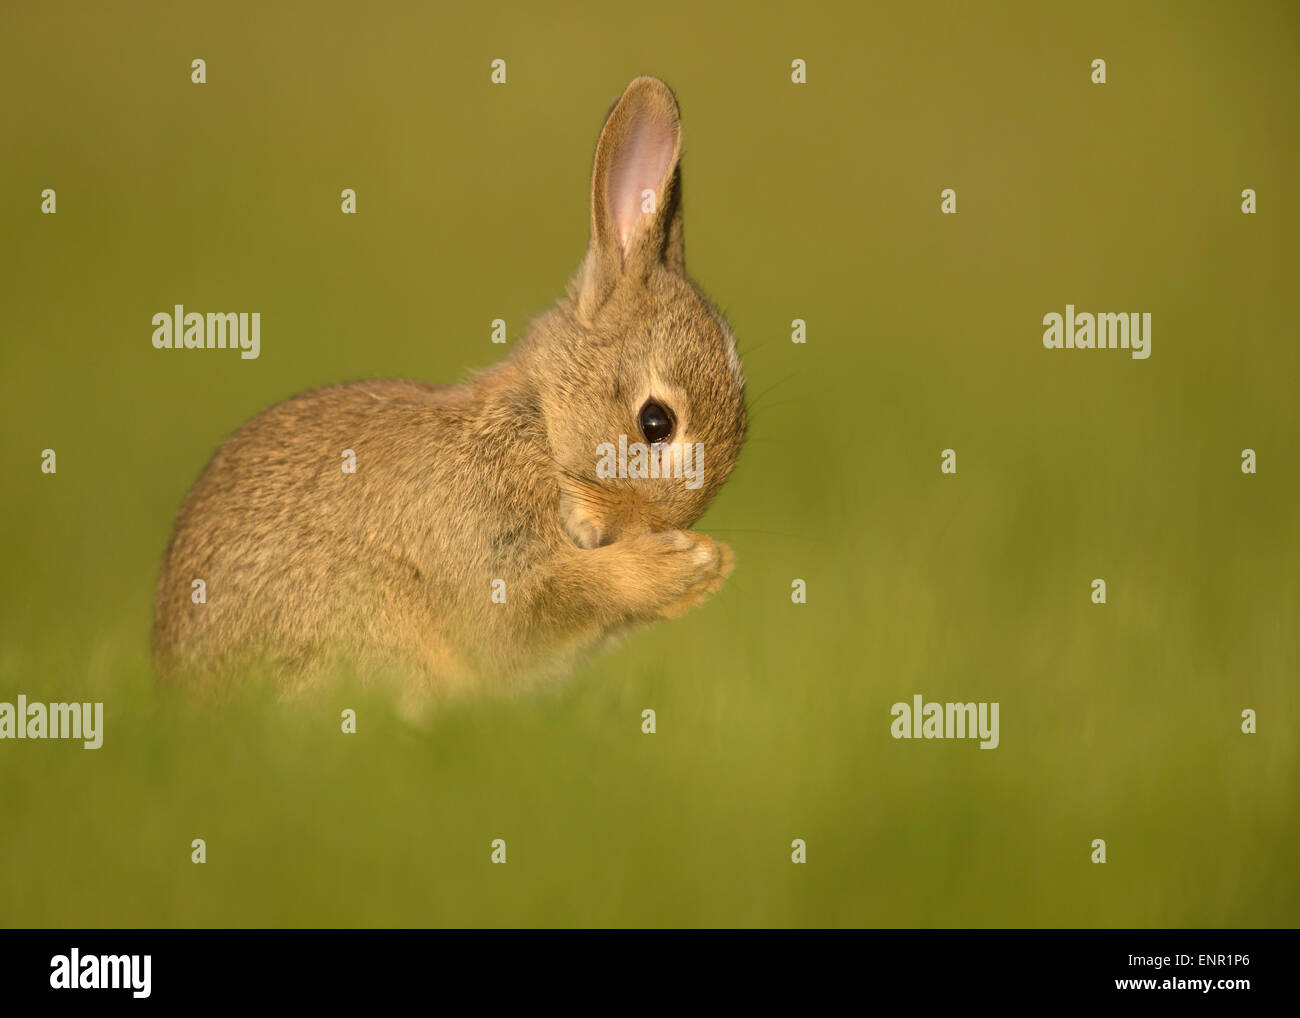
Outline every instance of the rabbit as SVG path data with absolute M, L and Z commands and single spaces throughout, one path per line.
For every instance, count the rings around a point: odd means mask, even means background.
M 637 77 L 609 110 L 597 143 L 591 183 L 589 247 L 563 298 L 531 323 L 507 357 L 454 386 L 407 380 L 360 381 L 310 390 L 262 412 L 225 441 L 182 502 L 163 560 L 155 598 L 153 653 L 160 682 L 194 687 L 260 666 L 284 692 L 309 688 L 336 666 L 397 677 L 410 690 L 434 699 L 482 689 L 521 690 L 567 675 L 581 660 L 647 623 L 681 616 L 717 591 L 734 566 L 730 547 L 692 529 L 733 468 L 747 432 L 745 381 L 734 335 L 723 316 L 685 273 L 682 223 L 679 108 L 671 89 L 655 77 Z M 650 450 L 611 473 L 611 448 Z M 698 475 L 694 483 L 672 468 L 694 451 Z M 648 462 L 666 476 L 644 476 Z

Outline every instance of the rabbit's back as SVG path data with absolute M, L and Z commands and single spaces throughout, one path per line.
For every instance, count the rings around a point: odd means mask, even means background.
M 221 447 L 181 506 L 163 565 L 155 605 L 155 650 L 163 673 L 238 665 L 251 648 L 275 648 L 269 666 L 296 674 L 335 644 L 351 658 L 353 646 L 385 647 L 397 665 L 450 654 L 440 636 L 475 565 L 474 546 L 485 527 L 466 518 L 461 491 L 483 457 L 476 452 L 478 418 L 472 394 L 462 387 L 439 387 L 408 380 L 379 380 L 316 389 L 268 409 L 243 427 Z

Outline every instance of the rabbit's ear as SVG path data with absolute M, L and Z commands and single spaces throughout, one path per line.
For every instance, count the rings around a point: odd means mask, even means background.
M 680 202 L 680 176 L 678 166 L 681 134 L 679 112 L 673 93 L 663 82 L 651 77 L 638 77 L 627 88 L 608 115 L 596 149 L 591 192 L 591 245 L 578 287 L 584 304 L 599 304 L 622 276 L 644 276 L 656 263 L 684 273 Z

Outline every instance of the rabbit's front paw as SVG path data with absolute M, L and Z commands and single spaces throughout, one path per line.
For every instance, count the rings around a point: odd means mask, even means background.
M 654 613 L 665 618 L 676 618 L 702 603 L 719 589 L 734 567 L 734 554 L 729 546 L 702 533 L 687 531 L 670 531 L 649 535 L 658 545 L 659 554 L 655 558 L 651 580 L 660 597 Z

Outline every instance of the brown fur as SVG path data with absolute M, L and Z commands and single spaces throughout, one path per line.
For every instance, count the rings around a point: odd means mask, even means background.
M 671 91 L 655 78 L 637 78 L 612 108 L 598 142 L 592 179 L 591 246 L 566 297 L 533 324 L 510 356 L 461 386 L 441 387 L 401 379 L 352 383 L 309 391 L 271 408 L 249 422 L 218 451 L 182 504 L 164 560 L 155 603 L 154 652 L 162 678 L 228 675 L 255 661 L 267 666 L 285 690 L 308 684 L 332 662 L 405 676 L 409 689 L 440 695 L 487 685 L 512 688 L 567 671 L 581 654 L 644 622 L 681 615 L 716 591 L 733 567 L 728 547 L 691 530 L 733 466 L 746 430 L 743 381 L 733 339 L 722 317 L 685 274 L 681 223 L 678 109 Z M 641 440 L 638 412 L 650 393 L 673 409 L 680 434 L 705 445 L 704 486 L 692 491 L 679 479 L 602 479 L 595 475 L 598 443 Z M 660 169 L 653 215 L 641 211 L 641 178 Z M 207 604 L 191 602 L 191 581 L 206 582 Z M 356 474 L 341 471 L 343 449 L 356 451 Z M 490 599 L 493 579 L 506 582 L 505 604 Z

